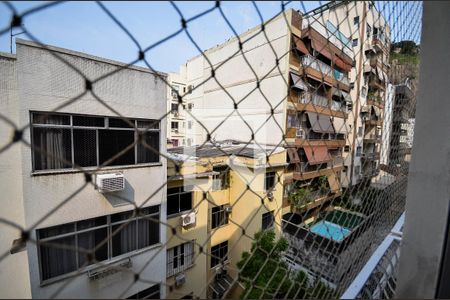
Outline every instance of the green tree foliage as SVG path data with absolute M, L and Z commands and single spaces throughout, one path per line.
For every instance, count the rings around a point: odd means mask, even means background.
M 289 200 L 292 205 L 298 209 L 304 205 L 312 201 L 312 195 L 308 188 L 300 188 L 295 190 L 289 194 Z
M 290 273 L 286 263 L 281 258 L 283 252 L 287 250 L 288 246 L 287 240 L 283 238 L 276 240 L 274 231 L 262 231 L 255 234 L 255 241 L 252 243 L 251 252 L 243 252 L 241 260 L 236 264 L 240 270 L 239 279 L 244 284 L 245 288 L 240 298 L 253 299 L 264 299 L 273 298 L 278 299 L 283 298 L 298 299 L 302 299 L 306 297 L 317 298 L 321 298 L 330 297 L 334 291 L 319 281 L 310 284 L 305 273 L 301 271 L 295 274 Z

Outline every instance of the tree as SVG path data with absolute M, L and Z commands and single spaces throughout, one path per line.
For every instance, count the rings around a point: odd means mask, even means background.
M 312 201 L 312 196 L 310 191 L 306 188 L 299 188 L 301 189 L 297 189 L 289 194 L 289 198 L 290 202 L 294 207 L 299 208 L 304 205 Z
M 274 231 L 262 231 L 255 234 L 255 241 L 252 243 L 251 252 L 243 252 L 241 260 L 236 264 L 240 270 L 239 279 L 244 285 L 245 289 L 240 297 L 249 299 L 272 298 L 278 299 L 282 298 L 301 299 L 308 297 L 320 298 L 332 295 L 334 291 L 318 280 L 311 285 L 306 274 L 300 271 L 295 273 L 289 270 L 287 264 L 281 259 L 283 252 L 287 250 L 288 246 L 288 241 L 282 237 L 276 241 Z

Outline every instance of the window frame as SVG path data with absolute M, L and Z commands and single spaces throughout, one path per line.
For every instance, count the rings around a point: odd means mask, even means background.
M 266 192 L 273 191 L 274 191 L 277 184 L 278 180 L 277 181 L 278 176 L 276 171 L 267 171 L 265 172 L 264 181 L 264 189 Z M 273 183 L 271 187 L 269 189 L 267 186 L 267 181 L 268 177 L 272 177 L 273 179 Z M 268 174 L 273 174 L 273 176 L 271 175 Z
M 261 215 L 261 229 L 264 231 L 272 229 L 275 227 L 275 219 L 274 210 L 266 212 Z M 270 216 L 271 220 L 271 222 L 269 222 L 269 224 L 265 229 L 264 226 L 265 217 L 269 216 Z
M 358 38 L 354 39 L 352 41 L 352 47 L 357 47 L 358 45 L 358 41 L 359 43 Z
M 212 269 L 214 268 L 221 263 L 220 260 L 223 263 L 227 262 L 229 260 L 228 255 L 228 240 L 227 240 L 212 246 L 211 245 L 210 258 L 210 268 Z M 224 257 L 220 257 L 219 262 L 213 265 L 213 259 L 217 259 L 219 256 L 215 254 L 212 253 L 215 251 L 219 251 L 219 252 L 226 247 L 226 255 L 225 253 Z M 212 249 L 215 248 L 217 249 Z
M 225 206 L 229 204 L 225 204 L 221 205 L 215 206 L 211 208 L 211 227 L 212 231 L 214 229 L 220 228 L 229 224 L 229 215 L 225 210 Z M 213 215 L 217 215 L 218 224 L 214 224 L 213 219 Z M 226 220 L 226 222 L 223 222 L 223 220 Z
M 100 130 L 121 131 L 134 131 L 134 164 L 112 165 L 102 166 L 102 168 L 109 169 L 141 167 L 146 166 L 161 165 L 161 158 L 158 154 L 158 160 L 154 162 L 150 162 L 138 163 L 138 146 L 141 144 L 137 142 L 138 136 L 138 132 L 154 132 L 158 133 L 158 147 L 160 152 L 162 147 L 161 126 L 161 121 L 154 119 L 130 118 L 125 118 L 134 124 L 134 128 L 132 127 L 122 128 L 109 126 L 109 119 L 118 119 L 123 120 L 123 118 L 116 116 L 107 116 L 83 114 L 64 113 L 39 111 L 29 111 L 30 125 L 30 139 L 31 145 L 30 149 L 32 166 L 31 171 L 32 175 L 37 174 L 44 174 L 64 172 L 81 172 L 84 170 L 93 170 L 97 169 L 101 166 L 100 162 L 99 134 Z M 70 148 L 71 158 L 70 167 L 66 168 L 48 169 L 36 169 L 36 160 L 34 152 L 34 128 L 61 129 L 70 130 L 71 142 Z M 95 131 L 96 141 L 95 140 L 96 161 L 96 165 L 92 166 L 84 166 L 75 167 L 74 130 Z M 57 115 L 69 117 L 69 124 L 39 124 L 34 122 L 33 117 L 40 114 L 49 115 Z M 74 117 L 99 118 L 104 118 L 104 126 L 90 126 L 74 125 L 73 121 Z M 146 122 L 150 122 L 154 128 L 147 128 L 139 127 L 137 123 L 141 121 Z
M 188 269 L 194 266 L 195 246 L 195 240 L 191 240 L 193 241 L 186 242 L 167 249 L 166 252 L 166 278 L 169 278 L 183 272 Z M 172 256 L 173 259 L 172 262 L 169 262 L 169 251 L 174 251 L 174 249 L 177 249 L 177 256 L 173 255 Z M 173 266 L 174 259 L 178 260 L 177 261 L 177 266 L 175 269 Z M 182 256 L 183 258 L 183 265 L 179 264 Z M 183 255 L 181 256 L 181 247 L 183 247 Z M 186 249 L 191 250 L 191 252 L 186 252 Z M 170 263 L 172 263 L 172 267 L 168 267 Z M 185 246 L 190 245 L 190 248 Z M 190 255 L 190 259 L 188 259 L 189 257 Z
M 167 201 L 167 205 L 166 214 L 168 219 L 171 218 L 179 216 L 182 214 L 192 211 L 194 204 L 193 206 L 194 198 L 193 189 L 190 191 L 185 191 L 182 189 L 187 188 L 185 189 L 193 188 L 192 186 L 181 186 L 177 187 L 167 187 L 166 194 Z M 178 212 L 170 214 L 168 212 L 168 196 L 170 195 L 178 195 Z M 191 202 L 190 209 L 185 210 L 181 210 L 181 208 L 180 201 L 181 199 L 180 195 L 182 194 L 191 194 Z M 177 193 L 173 193 L 169 194 L 169 189 L 177 189 L 180 191 Z
M 143 215 L 131 217 L 126 220 L 112 222 L 111 217 L 114 215 L 123 213 L 124 214 L 132 212 L 133 216 L 135 210 L 130 210 L 108 215 L 104 215 L 92 218 L 79 220 L 77 221 L 41 228 L 35 230 L 36 238 L 37 257 L 39 273 L 39 278 L 40 286 L 44 286 L 67 278 L 80 273 L 84 273 L 104 265 L 108 265 L 160 246 L 161 246 L 161 223 L 158 221 L 158 242 L 141 248 L 137 247 L 139 246 L 139 227 L 136 228 L 136 249 L 131 251 L 114 256 L 112 250 L 113 231 L 112 226 L 127 222 L 138 222 L 138 220 L 146 219 L 157 216 L 157 220 L 161 221 L 161 209 L 160 205 L 155 205 L 142 208 L 140 209 L 151 208 L 156 208 L 156 211 Z M 75 236 L 75 247 L 78 247 L 78 236 L 84 233 L 91 232 L 103 228 L 107 228 L 107 244 L 107 259 L 82 267 L 78 267 L 79 263 L 78 252 L 74 251 L 76 263 L 76 270 L 49 278 L 43 280 L 43 265 L 41 257 L 41 245 L 37 243 L 44 243 L 49 242 L 63 238 Z M 55 227 L 69 225 L 73 224 L 74 229 L 71 231 L 66 233 L 54 235 L 50 237 L 40 238 L 43 230 Z M 77 226 L 79 222 L 96 219 L 106 217 L 106 224 L 94 226 L 87 228 L 77 230 Z

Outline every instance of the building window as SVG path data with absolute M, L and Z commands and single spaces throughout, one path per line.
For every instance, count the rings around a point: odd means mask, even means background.
M 192 208 L 192 186 L 181 186 L 183 187 L 167 188 L 167 214 L 168 216 L 181 213 L 181 212 L 190 211 Z
M 228 224 L 228 214 L 225 209 L 225 206 L 227 205 L 222 205 L 214 207 L 213 206 L 211 213 L 211 228 L 213 229 L 219 227 L 223 225 Z
M 361 166 L 357 165 L 359 166 L 355 166 L 355 174 L 356 176 L 360 175 L 360 172 Z
M 356 152 L 356 156 L 359 157 L 361 156 L 362 152 L 362 147 L 361 146 L 357 146 Z
M 359 28 L 359 16 L 354 17 L 354 18 L 353 22 L 354 20 L 354 25 L 358 27 L 356 28 Z
M 188 121 L 188 129 L 192 129 L 192 124 L 194 123 L 192 121 Z
M 266 230 L 272 228 L 273 228 L 274 222 L 274 211 L 272 211 L 262 214 L 262 230 Z
M 368 9 L 370 10 L 373 6 L 373 4 L 371 3 L 368 4 Z
M 344 152 L 349 152 L 350 150 L 350 146 L 346 145 L 344 148 Z
M 363 128 L 364 127 L 360 126 L 358 128 L 358 136 L 362 136 L 363 132 Z
M 276 176 L 276 172 L 266 172 L 265 175 L 265 187 L 264 185 L 265 191 L 267 191 L 272 190 L 275 186 L 276 182 L 275 180 Z
M 174 113 L 178 113 L 178 104 L 176 103 L 171 103 L 171 112 Z
M 141 209 L 139 216 L 135 216 L 135 210 L 65 224 L 37 230 L 37 235 L 39 255 L 39 263 L 43 281 L 75 271 L 93 263 L 108 260 L 120 255 L 132 252 L 159 243 L 160 239 L 159 218 L 159 205 Z M 86 253 L 77 249 L 88 251 L 95 251 L 92 262 L 87 260 Z
M 212 268 L 219 264 L 223 264 L 227 259 L 228 245 L 228 241 L 226 241 L 212 247 L 211 248 L 211 268 Z
M 177 139 L 171 139 L 171 140 L 173 147 L 178 147 L 179 145 L 179 140 Z
M 194 242 L 188 242 L 183 244 L 176 246 L 167 250 L 167 277 L 172 276 L 185 270 L 193 265 L 194 247 Z
M 193 139 L 189 138 L 187 140 L 187 146 L 191 146 L 192 144 L 192 140 Z
M 191 111 L 193 109 L 194 105 L 193 103 L 188 103 L 188 110 Z
M 213 169 L 214 172 L 218 172 L 220 174 L 214 175 L 213 176 L 213 183 L 212 190 L 214 191 L 221 190 L 225 189 L 229 187 L 229 175 L 230 177 L 229 167 L 225 165 L 226 166 L 214 166 Z
M 127 298 L 128 299 L 160 299 L 160 284 L 158 284 L 151 286 L 151 287 L 141 291 Z
M 367 38 L 369 38 L 372 32 L 372 27 L 368 24 L 367 23 L 366 34 Z
M 33 112 L 31 116 L 31 134 L 33 167 L 33 171 L 44 170 L 66 169 L 80 167 L 91 167 L 109 165 L 129 165 L 155 162 L 159 162 L 160 125 L 158 120 L 146 120 L 128 119 L 124 120 L 120 118 L 97 116 L 82 116 L 78 115 L 37 113 Z M 143 136 L 142 142 L 138 142 L 139 134 Z M 120 153 L 128 148 L 124 153 Z M 152 151 L 148 148 L 156 150 Z
M 358 45 L 358 39 L 353 39 L 352 42 L 352 46 L 355 47 Z
M 179 123 L 177 122 L 171 122 L 171 129 L 175 131 L 177 131 L 179 128 Z

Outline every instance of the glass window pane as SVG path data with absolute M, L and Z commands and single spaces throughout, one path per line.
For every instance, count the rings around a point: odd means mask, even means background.
M 85 220 L 77 222 L 77 231 L 78 231 L 95 227 L 105 225 L 107 221 L 106 215 L 101 217 L 99 217 Z
M 55 114 L 37 113 L 33 113 L 33 120 L 32 120 L 34 124 L 43 124 L 62 125 L 70 125 L 70 116 L 66 115 Z
M 116 222 L 121 221 L 128 220 L 133 217 L 134 210 L 130 210 L 132 211 L 129 211 L 118 213 L 111 215 L 111 222 Z
M 173 195 L 168 195 L 167 198 L 167 215 L 169 215 L 179 213 L 179 195 L 177 194 Z
M 33 144 L 34 169 L 37 170 L 62 169 L 71 167 L 71 134 L 70 129 L 46 128 L 33 128 Z
M 155 216 L 151 218 L 153 219 L 139 219 L 138 222 L 138 249 L 144 248 L 151 245 L 155 244 L 159 242 L 159 222 L 157 221 L 158 217 L 159 216 Z
M 125 118 L 109 118 L 109 127 L 120 128 L 134 128 L 134 120 L 132 119 L 127 119 L 129 122 L 125 122 Z M 131 125 L 128 123 L 131 122 L 133 125 L 133 126 L 129 126 Z
M 41 244 L 39 247 L 40 253 L 40 261 L 42 273 L 42 280 L 45 280 L 77 270 L 76 261 L 76 257 L 75 236 L 71 236 L 51 241 L 51 242 Z M 59 246 L 70 247 L 70 249 L 62 249 L 57 247 Z
M 99 130 L 99 159 L 100 165 L 117 155 L 126 148 L 134 143 L 134 131 L 106 130 Z M 117 157 L 111 162 L 107 165 L 127 165 L 135 163 L 134 147 L 130 147 L 130 149 Z
M 104 117 L 100 117 L 80 116 L 73 116 L 73 125 L 76 126 L 98 127 L 104 127 L 105 125 L 105 121 Z
M 180 195 L 180 211 L 184 211 L 191 210 L 192 208 L 192 193 L 190 192 L 186 193 L 184 193 Z
M 137 120 L 137 128 L 154 129 L 159 129 L 159 120 Z
M 91 260 L 90 264 L 86 259 L 87 253 L 84 251 L 92 251 L 99 245 L 103 242 L 105 243 L 95 251 L 93 260 L 98 261 L 102 261 L 108 259 L 107 240 L 107 228 L 102 228 L 95 230 L 91 231 L 80 234 L 78 234 L 78 247 L 80 251 L 78 252 L 79 260 L 79 268 L 80 268 L 93 263 Z
M 136 221 L 132 221 L 126 225 L 126 223 L 118 225 L 112 226 L 112 235 L 113 233 L 112 242 L 112 256 L 116 256 L 136 250 L 137 243 L 136 242 Z M 117 233 L 116 230 L 120 230 Z
M 137 156 L 138 154 L 137 162 L 140 163 L 159 162 L 159 132 L 145 132 L 141 143 L 138 144 L 137 149 Z
M 96 166 L 97 164 L 96 136 L 96 130 L 74 129 L 73 131 L 74 153 L 74 161 L 76 165 L 84 167 L 92 166 Z
M 64 234 L 72 232 L 74 232 L 75 228 L 75 223 L 69 223 L 67 224 L 59 225 L 41 229 L 38 230 L 38 235 L 39 239 L 42 239 L 55 236 Z

